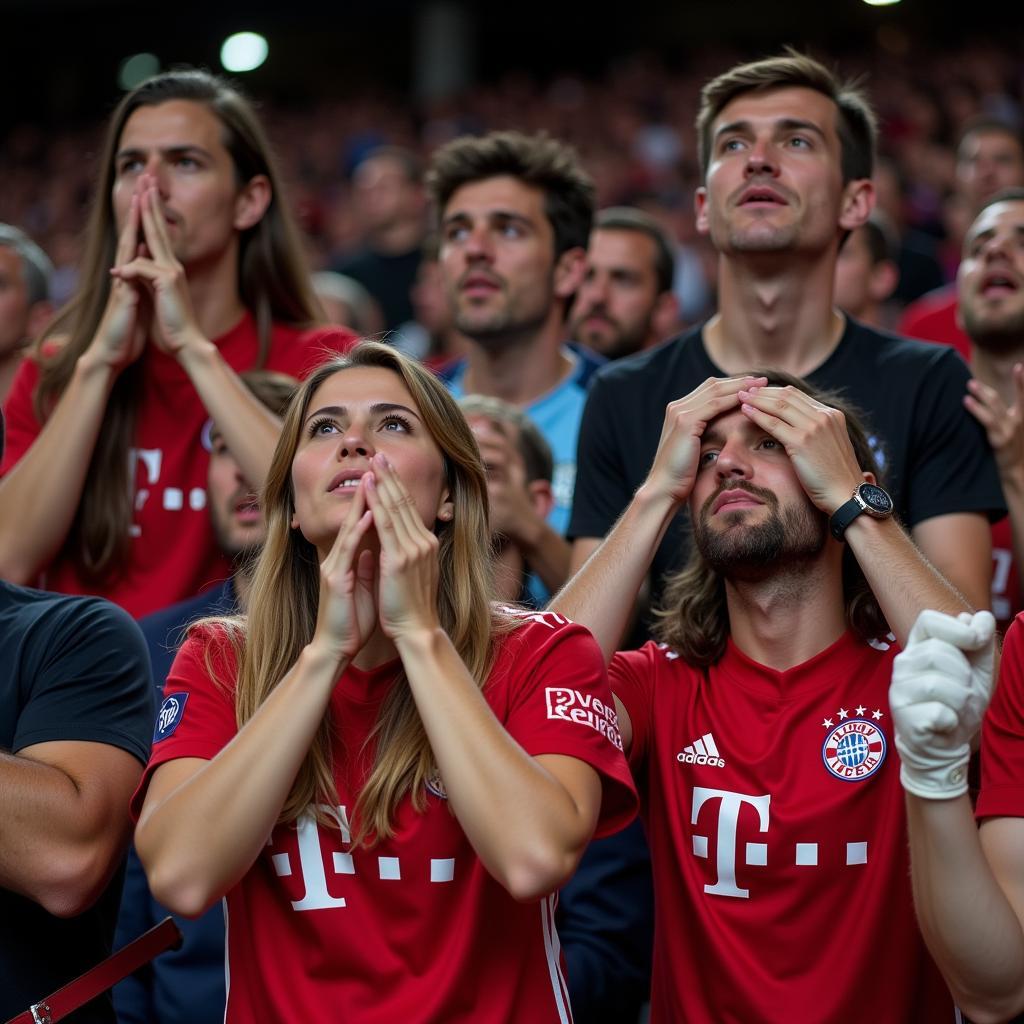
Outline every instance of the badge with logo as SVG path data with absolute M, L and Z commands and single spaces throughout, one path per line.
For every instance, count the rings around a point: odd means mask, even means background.
M 878 723 L 884 716 L 880 709 L 875 709 L 870 717 L 864 717 L 867 709 L 859 705 L 853 718 L 845 708 L 840 708 L 837 715 L 838 725 L 830 718 L 826 718 L 822 724 L 828 731 L 822 749 L 822 756 L 825 766 L 831 774 L 844 781 L 854 782 L 863 781 L 876 773 L 885 760 L 887 748 L 886 738 Z
M 186 703 L 189 696 L 189 692 L 178 692 L 169 695 L 165 698 L 158 713 L 153 738 L 154 744 L 171 736 L 182 720 Z

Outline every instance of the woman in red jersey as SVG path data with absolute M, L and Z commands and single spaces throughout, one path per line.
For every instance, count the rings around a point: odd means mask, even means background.
M 375 1024 L 399 1021 L 567 1023 L 571 1018 L 553 923 L 554 891 L 569 877 L 592 834 L 626 824 L 635 803 L 599 650 L 586 631 L 556 615 L 517 612 L 491 606 L 485 473 L 471 432 L 447 391 L 426 370 L 386 346 L 369 343 L 317 370 L 294 398 L 263 495 L 269 536 L 255 571 L 248 619 L 208 621 L 193 629 L 167 680 L 150 766 L 135 803 L 142 806 L 136 841 L 155 895 L 175 911 L 194 915 L 226 897 L 229 1022 L 334 1020 Z

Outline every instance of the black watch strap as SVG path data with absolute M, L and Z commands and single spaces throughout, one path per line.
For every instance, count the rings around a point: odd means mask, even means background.
M 856 498 L 852 497 L 835 511 L 830 518 L 829 523 L 831 534 L 837 541 L 843 541 L 846 530 L 855 519 L 865 511 L 863 504 L 858 502 Z

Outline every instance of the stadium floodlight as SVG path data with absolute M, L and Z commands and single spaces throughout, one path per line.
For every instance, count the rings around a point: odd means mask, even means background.
M 901 0 L 863 0 L 864 3 L 870 6 L 877 6 L 875 7 L 888 6 L 898 4 Z
M 269 50 L 268 42 L 261 34 L 246 31 L 233 34 L 224 41 L 220 54 L 222 66 L 229 72 L 245 72 L 254 70 L 263 64 L 267 57 Z
M 159 73 L 160 69 L 160 63 L 158 57 L 152 53 L 142 52 L 131 56 L 122 61 L 118 73 L 118 81 L 120 88 L 126 91 L 131 91 L 148 79 Z

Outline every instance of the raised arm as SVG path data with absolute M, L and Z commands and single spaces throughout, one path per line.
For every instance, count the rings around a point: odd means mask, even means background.
M 758 378 L 742 377 L 707 380 L 690 394 L 668 405 L 659 445 L 651 471 L 615 527 L 551 603 L 549 608 L 587 627 L 597 639 L 607 663 L 619 647 L 639 591 L 662 538 L 679 506 L 689 497 L 697 472 L 701 437 L 711 419 L 739 405 L 738 392 L 757 383 Z
M 379 453 L 372 462 L 378 483 L 367 490 L 381 543 L 380 610 L 381 626 L 397 647 L 454 813 L 485 867 L 518 900 L 538 899 L 558 888 L 572 873 L 594 831 L 598 819 L 602 787 L 597 771 L 583 760 L 558 753 L 532 757 L 499 722 L 437 619 L 437 538 L 424 525 L 393 470 Z
M 913 886 L 917 912 L 923 935 L 959 1006 L 978 1024 L 1006 1021 L 1024 1008 L 1024 859 L 1019 855 L 1024 838 L 1024 818 L 995 816 L 984 821 L 979 834 L 967 792 L 967 763 L 991 691 L 994 644 L 994 621 L 988 612 L 954 618 L 926 610 L 915 624 L 906 648 L 895 661 L 890 695 L 907 804 Z M 1019 668 L 1016 654 L 1007 650 L 999 689 L 1012 688 L 1019 703 Z M 1018 719 L 1014 744 L 1024 744 L 1024 732 Z
M 759 387 L 739 393 L 744 413 L 784 445 L 806 492 L 817 507 L 829 516 L 848 501 L 859 484 L 875 478 L 858 465 L 843 414 L 793 387 Z M 844 537 L 900 646 L 904 645 L 914 622 L 925 608 L 954 614 L 971 609 L 965 600 L 928 561 L 894 518 L 876 519 L 866 514 L 858 516 L 846 529 Z

